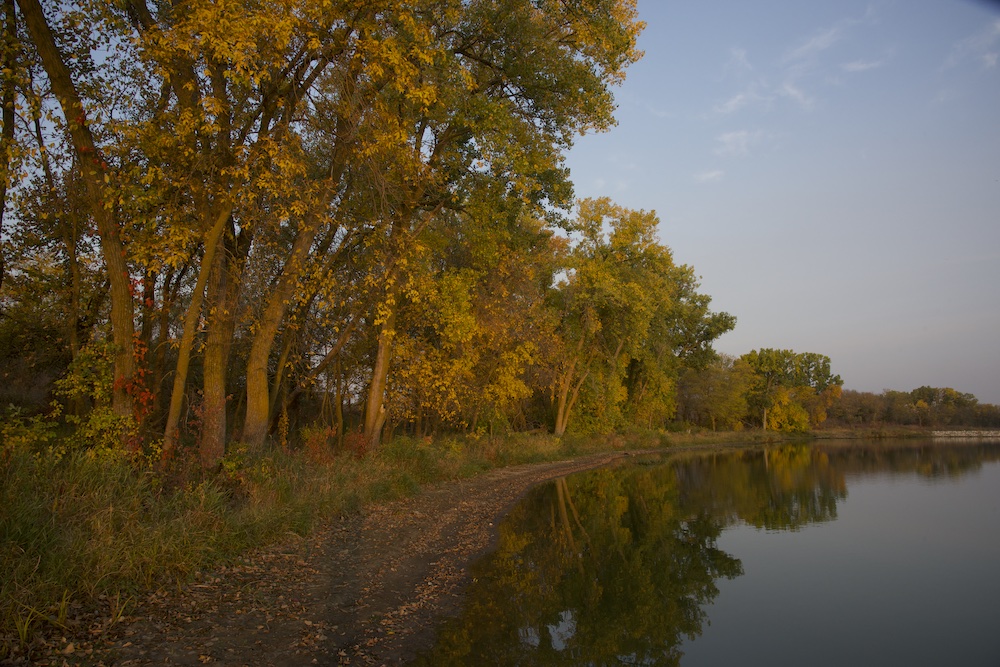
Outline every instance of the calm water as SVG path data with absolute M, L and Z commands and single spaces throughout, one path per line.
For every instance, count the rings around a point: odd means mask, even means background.
M 951 665 L 1000 667 L 1000 443 L 942 443 L 905 441 L 842 442 L 717 453 L 681 453 L 568 477 L 537 488 L 517 506 L 501 526 L 497 550 L 474 566 L 464 614 L 440 627 L 438 645 L 416 663 L 428 665 Z

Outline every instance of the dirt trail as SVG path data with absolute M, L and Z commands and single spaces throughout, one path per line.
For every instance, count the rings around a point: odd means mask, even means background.
M 363 513 L 339 519 L 307 538 L 250 556 L 244 565 L 211 572 L 180 591 L 154 594 L 128 610 L 128 615 L 84 655 L 63 655 L 72 663 L 118 665 L 402 665 L 433 644 L 434 630 L 441 617 L 458 612 L 468 564 L 489 549 L 495 539 L 497 522 L 531 486 L 556 477 L 609 464 L 627 455 L 609 452 L 560 462 L 508 467 L 469 479 L 430 486 L 414 497 L 367 508 Z

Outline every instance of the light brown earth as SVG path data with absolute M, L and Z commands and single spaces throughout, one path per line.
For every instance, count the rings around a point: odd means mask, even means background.
M 403 665 L 431 646 L 438 621 L 460 610 L 468 565 L 490 548 L 495 539 L 497 523 L 519 497 L 535 484 L 575 472 L 611 464 L 627 455 L 619 452 L 587 456 L 567 461 L 508 467 L 467 479 L 427 487 L 414 497 L 368 507 L 361 513 L 337 518 L 308 538 L 293 540 L 247 557 L 243 564 L 207 573 L 182 589 L 159 591 L 129 605 L 113 627 L 95 629 L 91 637 L 65 637 L 50 643 L 50 652 L 36 664 L 175 665 Z

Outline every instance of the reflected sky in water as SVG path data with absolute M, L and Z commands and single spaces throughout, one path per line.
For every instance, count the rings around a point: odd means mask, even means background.
M 440 626 L 438 645 L 414 664 L 428 665 L 804 665 L 1000 665 L 1000 444 L 860 443 L 855 441 L 720 452 L 680 452 L 557 480 L 532 491 L 502 524 L 497 550 L 474 566 L 464 613 Z
M 683 645 L 683 665 L 939 665 L 1000 666 L 1000 468 L 995 459 L 961 476 L 920 476 L 913 472 L 848 475 L 848 497 L 838 505 L 836 521 L 808 527 L 799 533 L 769 532 L 746 526 L 731 527 L 720 536 L 718 547 L 741 558 L 746 575 L 719 583 L 720 592 L 709 609 L 702 636 Z

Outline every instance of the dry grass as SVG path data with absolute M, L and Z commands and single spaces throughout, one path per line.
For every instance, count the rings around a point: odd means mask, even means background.
M 426 483 L 471 476 L 494 467 L 564 458 L 573 455 L 624 447 L 624 438 L 559 439 L 537 432 L 497 438 L 448 437 L 436 439 L 394 438 L 377 452 L 361 457 L 346 452 L 334 453 L 324 441 L 306 438 L 297 451 L 272 450 L 254 454 L 235 444 L 218 472 L 208 475 L 181 467 L 167 475 L 126 457 L 83 451 L 55 454 L 53 449 L 0 446 L 0 660 L 27 644 L 38 629 L 63 624 L 68 607 L 102 605 L 108 615 L 122 614 L 130 599 L 148 589 L 188 580 L 199 570 L 231 560 L 254 547 L 267 545 L 292 533 L 306 535 L 322 518 L 359 510 L 363 505 L 413 494 Z
M 350 451 L 334 451 L 322 432 L 306 432 L 295 451 L 275 449 L 254 453 L 235 443 L 218 471 L 208 474 L 181 465 L 168 473 L 119 455 L 83 450 L 68 453 L 54 448 L 51 433 L 33 449 L 24 441 L 0 443 L 0 660 L 22 651 L 39 629 L 55 629 L 65 622 L 68 608 L 101 608 L 107 624 L 124 613 L 131 599 L 147 590 L 189 581 L 198 571 L 233 560 L 250 550 L 296 534 L 304 535 L 325 518 L 356 511 L 366 504 L 415 494 L 424 484 L 471 476 L 496 467 L 543 461 L 618 449 L 649 449 L 689 444 L 762 442 L 773 435 L 756 433 L 673 433 L 637 432 L 616 436 L 555 438 L 546 433 L 523 433 L 494 438 L 451 436 L 434 439 L 394 438 L 375 452 L 362 456 Z

